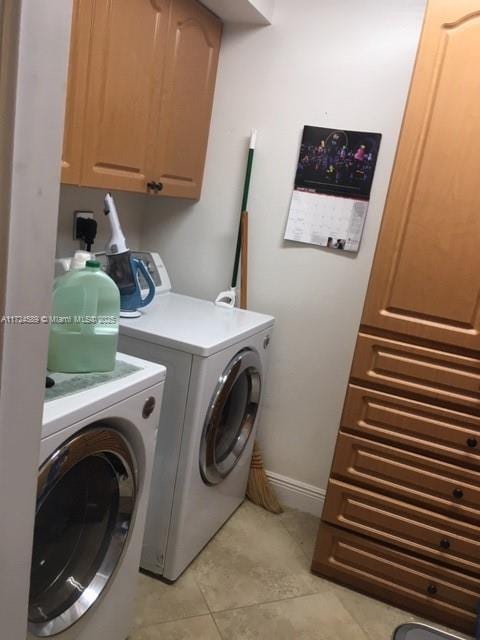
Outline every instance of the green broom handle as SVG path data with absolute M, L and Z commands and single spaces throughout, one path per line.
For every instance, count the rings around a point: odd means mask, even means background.
M 241 217 L 243 212 L 247 210 L 248 198 L 253 161 L 256 139 L 256 130 L 253 130 L 251 136 L 248 155 L 245 179 L 241 206 L 239 226 L 238 231 L 233 273 L 232 277 L 231 288 L 236 288 L 237 282 L 242 240 L 241 235 Z

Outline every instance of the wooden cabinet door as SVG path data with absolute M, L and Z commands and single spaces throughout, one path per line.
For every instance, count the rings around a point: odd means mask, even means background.
M 475 627 L 477 605 L 480 597 L 480 584 L 477 576 L 472 576 L 396 550 L 390 547 L 326 524 L 321 523 L 312 566 L 314 572 L 382 600 L 473 635 Z
M 91 42 L 88 59 L 89 72 L 87 100 L 83 137 L 84 150 L 81 183 L 88 186 L 146 192 L 146 183 L 152 178 L 146 174 L 150 165 L 158 119 L 158 108 L 163 77 L 165 44 L 167 36 L 170 0 L 97 0 L 94 4 L 91 26 Z
M 342 417 L 342 427 L 349 432 L 406 449 L 454 462 L 460 466 L 464 465 L 480 470 L 480 416 L 452 410 L 425 402 L 350 384 Z
M 222 28 L 221 21 L 195 0 L 174 0 L 172 5 L 161 107 L 161 121 L 156 137 L 156 153 L 151 172 L 154 181 L 161 182 L 163 186 L 162 195 L 196 199 L 200 197 L 212 106 Z
M 480 138 L 480 5 L 478 0 L 434 0 L 429 5 L 406 112 L 362 321 L 364 325 L 472 349 L 480 350 L 480 249 L 480 155 L 477 142 Z
M 476 410 L 480 409 L 480 357 L 446 352 L 439 349 L 412 344 L 397 340 L 370 335 L 360 332 L 358 336 L 351 372 L 351 380 L 378 385 L 416 396 L 427 396 L 432 399 L 455 405 L 462 405 Z
M 322 517 L 323 521 L 429 558 L 475 574 L 480 574 L 480 529 L 475 525 L 422 508 L 416 505 L 401 501 L 345 483 L 330 479 L 327 496 Z
M 434 457 L 428 457 L 370 440 L 340 432 L 337 442 L 333 464 L 331 478 L 338 479 L 357 486 L 363 486 L 378 493 L 413 502 L 431 510 L 444 513 L 453 519 L 466 519 L 480 526 L 480 471 L 461 467 L 439 460 Z M 435 456 L 435 450 L 432 446 L 432 456 Z
M 63 148 L 61 170 L 61 179 L 62 183 L 78 185 L 80 181 L 83 143 L 83 130 L 85 110 L 85 100 L 87 84 L 88 56 L 84 53 L 88 52 L 91 30 L 92 4 L 90 0 L 74 0 L 73 9 L 67 91 Z

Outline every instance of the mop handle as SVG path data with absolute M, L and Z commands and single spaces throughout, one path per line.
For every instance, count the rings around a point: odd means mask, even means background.
M 244 185 L 238 232 L 233 272 L 231 284 L 231 288 L 235 290 L 237 283 L 238 273 L 241 249 L 242 233 L 241 231 L 242 227 L 242 215 L 247 209 L 248 198 L 253 161 L 257 133 L 256 130 L 252 130 L 249 147 L 248 157 Z

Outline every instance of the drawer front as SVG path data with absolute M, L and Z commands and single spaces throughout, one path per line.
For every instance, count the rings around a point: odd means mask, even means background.
M 353 385 L 349 385 L 342 420 L 342 427 L 354 432 L 403 447 L 413 449 L 437 457 L 447 458 L 458 463 L 480 468 L 480 417 L 439 407 L 429 404 Z
M 351 373 L 352 378 L 378 385 L 384 385 L 408 393 L 416 394 L 455 404 L 460 404 L 472 408 L 480 408 L 480 359 L 449 353 L 434 349 L 360 333 L 358 337 Z
M 433 559 L 463 570 L 480 574 L 480 528 L 472 524 L 460 521 L 410 504 L 331 479 L 328 486 L 327 496 L 322 519 L 327 522 Z
M 325 524 L 321 524 L 312 566 L 314 572 L 356 589 L 404 609 L 408 609 L 422 616 L 459 629 L 468 633 L 473 633 L 475 624 L 475 610 L 480 597 L 480 582 L 477 577 L 472 577 L 425 560 L 419 559 L 376 542 Z
M 362 485 L 393 497 L 401 497 L 432 509 L 442 511 L 451 517 L 470 520 L 476 523 L 480 522 L 480 472 L 441 461 L 408 451 L 346 433 L 339 432 L 332 470 L 332 477 L 352 483 Z

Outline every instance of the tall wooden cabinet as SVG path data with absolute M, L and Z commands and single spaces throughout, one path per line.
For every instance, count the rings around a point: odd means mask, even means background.
M 195 0 L 75 0 L 74 7 L 62 174 L 62 182 L 109 189 L 119 189 L 195 199 L 200 196 L 222 27 L 220 20 Z
M 312 569 L 319 574 L 426 617 L 472 633 L 480 595 L 480 156 L 477 148 L 480 137 L 480 0 L 429 0 L 426 17 L 354 357 Z

